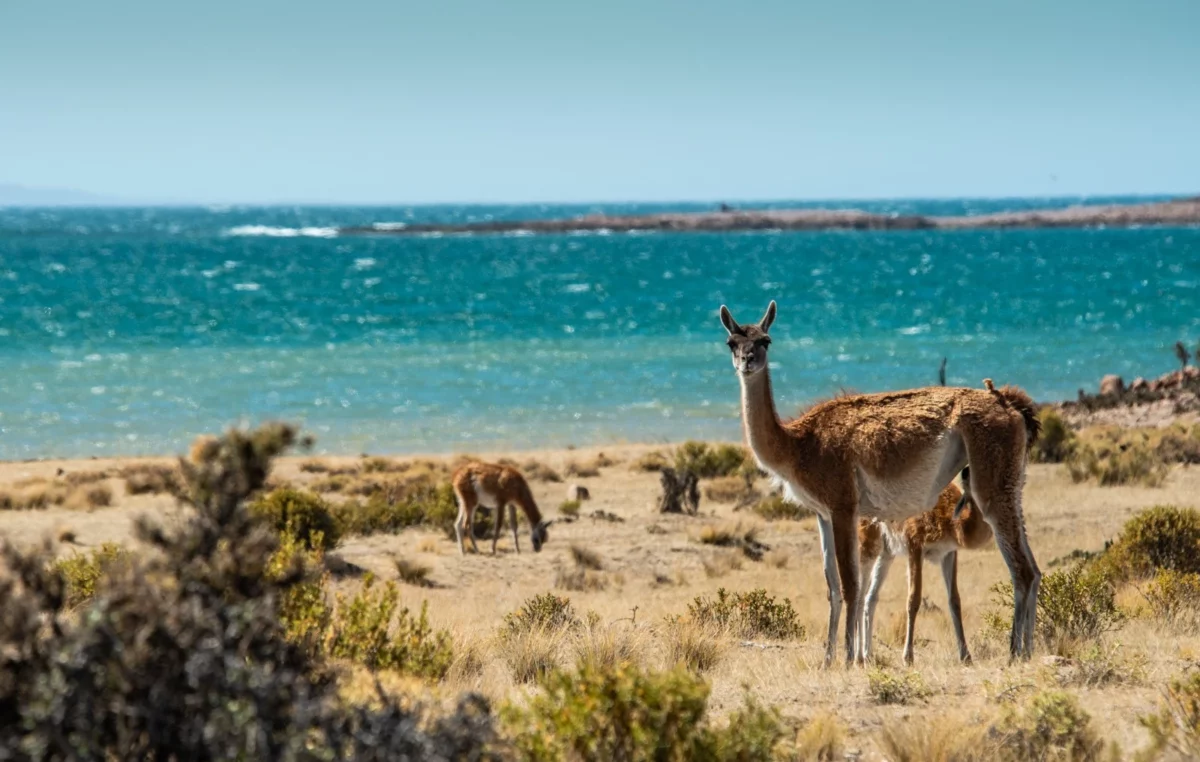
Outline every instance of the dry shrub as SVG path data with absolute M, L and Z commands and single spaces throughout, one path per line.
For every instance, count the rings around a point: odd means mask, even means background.
M 76 532 L 70 528 L 63 528 L 58 531 L 57 538 L 58 542 L 66 544 L 74 544 L 77 540 Z
M 867 671 L 868 689 L 871 696 L 878 704 L 907 704 L 913 701 L 927 698 L 931 692 L 918 672 L 899 674 L 880 668 L 871 668 Z
M 592 465 L 588 464 L 582 464 L 572 461 L 563 468 L 567 476 L 575 478 L 587 478 L 598 477 L 600 473 L 599 469 Z
M 1146 758 L 1154 758 L 1169 750 L 1185 759 L 1200 759 L 1200 672 L 1194 671 L 1173 679 L 1164 692 L 1164 696 L 1156 713 L 1139 717 L 1139 721 L 1148 731 L 1151 737 L 1151 747 Z
M 109 479 L 111 474 L 107 471 L 77 471 L 64 473 L 59 476 L 60 481 L 72 487 L 81 485 L 92 484 Z
M 1094 479 L 1102 486 L 1113 486 L 1131 484 L 1149 487 L 1160 487 L 1168 475 L 1168 466 L 1154 449 L 1142 440 L 1119 443 L 1103 440 L 1092 444 L 1083 444 L 1075 448 L 1064 462 L 1073 481 L 1080 482 Z
M 395 558 L 394 562 L 398 577 L 402 581 L 410 585 L 424 587 L 433 586 L 429 576 L 431 569 L 426 565 L 404 558 Z
M 788 501 L 779 495 L 771 495 L 753 504 L 752 509 L 755 514 L 769 521 L 782 520 L 798 521 L 815 515 L 812 511 L 795 503 Z
M 1072 644 L 1070 656 L 1066 663 L 1056 674 L 1060 687 L 1077 686 L 1087 688 L 1099 688 L 1107 686 L 1137 684 L 1143 682 L 1145 675 L 1145 659 L 1141 657 L 1130 657 L 1123 653 L 1120 645 L 1108 645 L 1095 641 L 1085 641 Z
M 328 465 L 318 460 L 310 460 L 300 463 L 298 467 L 301 472 L 308 473 L 325 473 L 331 470 Z
M 608 579 L 603 573 L 594 571 L 578 566 L 568 568 L 558 568 L 555 573 L 554 588 L 576 592 L 601 591 L 607 589 Z
M 1007 706 L 998 723 L 988 732 L 997 759 L 1014 762 L 1032 760 L 1067 760 L 1083 762 L 1100 759 L 1105 747 L 1092 726 L 1090 717 L 1079 705 L 1074 696 L 1060 691 L 1045 691 L 1033 695 L 1021 709 Z
M 360 468 L 363 473 L 397 473 L 407 471 L 409 467 L 408 463 L 399 462 L 389 458 L 379 457 L 369 457 L 362 461 Z
M 562 481 L 562 477 L 552 468 L 545 464 L 535 460 L 529 460 L 522 466 L 521 471 L 526 478 L 532 481 L 558 483 Z
M 1174 629 L 1194 632 L 1200 624 L 1200 574 L 1179 572 L 1171 569 L 1159 569 L 1153 578 L 1142 587 L 1141 591 L 1147 603 L 1151 616 Z
M 1072 456 L 1078 444 L 1076 435 L 1056 411 L 1047 407 L 1038 412 L 1038 417 L 1041 423 L 1039 435 L 1029 452 L 1030 461 L 1037 463 L 1062 463 Z
M 764 558 L 765 562 L 772 567 L 780 569 L 787 569 L 791 557 L 789 553 L 781 549 L 769 552 Z
M 692 472 L 700 479 L 728 476 L 738 473 L 747 459 L 747 451 L 742 447 L 737 445 L 721 444 L 711 448 L 706 442 L 688 441 L 678 446 L 674 451 L 673 458 L 675 470 L 681 473 Z
M 759 527 L 751 524 L 744 524 L 740 521 L 713 525 L 707 525 L 701 528 L 695 539 L 699 543 L 724 547 L 738 547 L 746 557 L 756 561 L 761 561 L 764 554 L 771 549 L 758 540 Z
M 112 489 L 104 484 L 84 484 L 73 489 L 66 497 L 63 503 L 64 507 L 73 510 L 92 510 L 102 507 L 112 506 L 113 494 Z
M 169 466 L 153 464 L 138 464 L 122 468 L 118 475 L 126 482 L 126 490 L 129 495 L 152 494 L 178 494 L 182 484 L 179 469 Z
M 977 723 L 971 723 L 948 719 L 943 715 L 932 721 L 913 718 L 885 723 L 880 735 L 880 744 L 888 759 L 894 762 L 981 762 L 993 758 L 986 748 L 986 730 Z
M 624 523 L 625 519 L 618 515 L 613 513 L 598 509 L 590 513 L 587 517 L 595 521 L 603 521 L 609 523 Z
M 805 631 L 791 603 L 786 599 L 778 601 L 761 588 L 744 593 L 729 593 L 723 588 L 718 588 L 716 600 L 699 595 L 689 606 L 689 616 L 698 623 L 718 627 L 736 637 L 752 639 L 758 637 L 777 639 L 804 639 Z
M 61 505 L 67 497 L 67 489 L 62 485 L 52 483 L 44 479 L 37 478 L 23 481 L 16 484 L 12 490 L 0 491 L 0 510 L 44 510 L 54 506 Z
M 677 617 L 668 621 L 665 626 L 664 638 L 666 651 L 666 659 L 668 666 L 681 666 L 698 673 L 710 671 L 721 661 L 727 649 L 727 644 L 720 628 L 688 618 Z
M 670 461 L 665 454 L 659 451 L 651 451 L 640 456 L 630 463 L 630 469 L 635 471 L 644 472 L 657 472 L 662 470 L 670 465 Z
M 738 503 L 746 496 L 748 491 L 746 482 L 741 476 L 731 475 L 733 476 L 718 477 L 707 484 L 704 489 L 704 496 L 709 500 L 721 503 Z

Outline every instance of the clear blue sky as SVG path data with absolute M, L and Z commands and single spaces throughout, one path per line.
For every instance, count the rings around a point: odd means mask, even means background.
M 882 1 L 548 2 L 435 0 L 424 2 L 73 2 L 0 0 L 0 183 L 67 187 L 143 201 L 267 202 L 278 201 L 388 202 L 839 198 L 1200 192 L 1200 0 Z

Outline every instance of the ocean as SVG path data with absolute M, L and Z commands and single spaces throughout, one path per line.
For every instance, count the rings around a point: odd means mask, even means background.
M 1200 342 L 1200 228 L 1062 230 L 427 236 L 337 236 L 339 226 L 436 221 L 449 222 L 713 208 L 715 204 L 613 204 L 588 206 L 252 207 L 64 209 L 0 209 L 0 459 L 178 453 L 198 434 L 269 419 L 295 420 L 316 437 L 318 451 L 343 454 L 471 451 L 739 436 L 738 389 L 716 310 L 725 302 L 741 322 L 757 320 L 772 297 L 780 303 L 770 356 L 778 405 L 783 413 L 843 390 L 874 391 L 934 384 L 944 356 L 949 384 L 980 386 L 983 378 L 1021 385 L 1039 400 L 1070 399 L 1108 373 L 1151 376 L 1174 367 L 1174 341 Z M 902 214 L 968 214 L 1079 203 L 1078 198 L 812 203 Z

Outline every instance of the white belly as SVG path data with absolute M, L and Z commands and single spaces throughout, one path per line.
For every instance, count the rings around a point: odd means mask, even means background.
M 943 437 L 936 444 L 917 456 L 914 463 L 901 475 L 888 478 L 883 478 L 872 474 L 859 466 L 857 470 L 860 515 L 888 521 L 899 521 L 931 509 L 935 505 L 942 486 L 938 484 L 944 461 L 952 444 L 949 438 Z

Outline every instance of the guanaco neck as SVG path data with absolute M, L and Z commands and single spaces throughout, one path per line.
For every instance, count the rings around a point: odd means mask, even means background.
M 786 466 L 791 442 L 779 419 L 774 402 L 768 367 L 750 376 L 739 374 L 742 394 L 742 418 L 745 437 L 756 458 L 764 467 L 779 473 Z
M 516 502 L 520 506 L 526 517 L 531 528 L 536 527 L 543 519 L 531 492 L 527 486 L 523 486 L 519 491 Z

